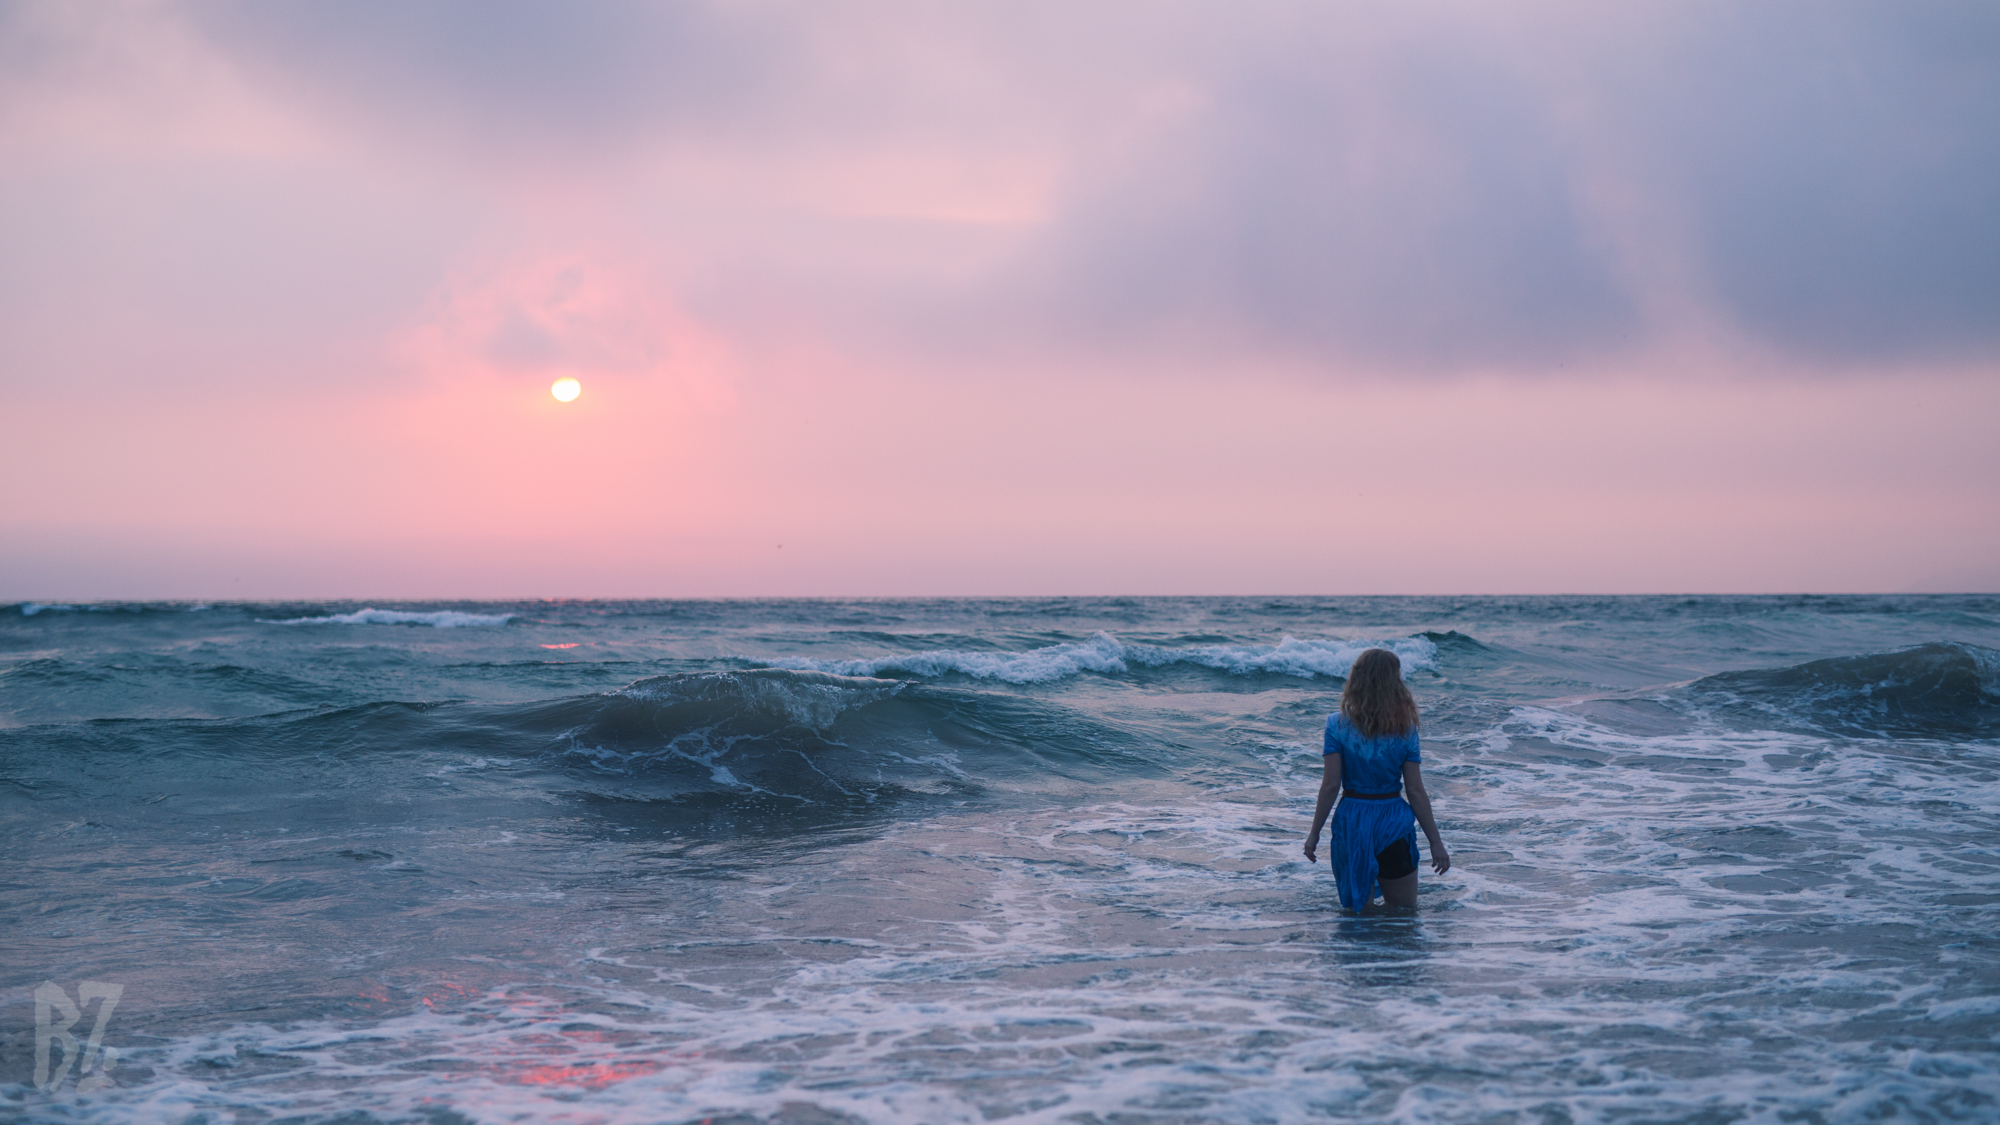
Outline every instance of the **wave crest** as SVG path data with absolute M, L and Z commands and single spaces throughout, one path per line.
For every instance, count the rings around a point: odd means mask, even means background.
M 505 625 L 515 614 L 478 614 L 455 611 L 414 612 L 366 608 L 352 613 L 302 617 L 280 620 L 258 619 L 259 623 L 291 626 L 310 625 L 412 625 L 444 628 L 465 627 L 493 627 Z
M 1424 635 L 1385 641 L 1315 640 L 1285 636 L 1274 646 L 1212 644 L 1178 647 L 1128 644 L 1101 630 L 1086 641 L 1070 642 L 1019 652 L 944 649 L 863 659 L 821 660 L 799 657 L 769 661 L 773 667 L 813 671 L 851 677 L 865 677 L 898 672 L 922 678 L 953 674 L 1018 683 L 1044 683 L 1088 672 L 1112 675 L 1129 672 L 1132 666 L 1159 667 L 1181 664 L 1205 667 L 1237 675 L 1282 674 L 1305 678 L 1320 676 L 1343 678 L 1356 657 L 1367 648 L 1386 647 L 1401 657 L 1406 671 L 1435 670 L 1438 647 Z
M 1722 710 L 1841 735 L 1943 737 L 2000 733 L 2000 651 L 1954 642 L 1937 642 L 1894 651 L 1826 659 L 1779 669 L 1726 672 L 1702 678 L 1689 686 L 1689 692 L 1718 701 Z
M 681 708 L 752 713 L 817 730 L 825 730 L 845 711 L 895 695 L 906 685 L 891 681 L 785 669 L 761 669 L 672 675 L 638 682 L 616 694 L 673 709 Z

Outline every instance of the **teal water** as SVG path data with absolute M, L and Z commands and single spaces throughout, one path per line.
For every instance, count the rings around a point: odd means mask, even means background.
M 1683 1122 L 1990 1121 L 2000 1108 L 2000 597 L 1171 599 L 17 606 L 0 610 L 0 813 L 8 861 L 0 983 L 0 1113 L 28 1121 L 573 1122 Z M 1343 916 L 1328 872 L 1298 854 L 1318 775 L 1318 731 L 1355 653 L 1374 643 L 1397 649 L 1424 713 L 1425 770 L 1455 867 L 1424 876 L 1415 916 Z M 120 987 L 97 1051 L 46 1091 L 35 1086 L 36 988 Z

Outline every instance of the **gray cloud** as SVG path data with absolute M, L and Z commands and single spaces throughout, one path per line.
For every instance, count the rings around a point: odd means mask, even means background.
M 702 131 L 743 125 L 747 111 L 784 82 L 791 42 L 782 28 L 730 14 L 722 6 L 697 3 L 659 4 L 596 0 L 544 3 L 527 0 L 351 0 L 333 5 L 304 0 L 212 0 L 182 9 L 192 24 L 265 84 L 380 133 L 468 154 L 530 160 L 612 150 L 670 130 Z
M 1751 338 L 1815 361 L 1867 363 L 2000 356 L 2000 8 L 1984 2 L 1691 4 L 1528 10 L 1505 23 L 1480 9 L 1282 5 L 1105 7 L 1086 19 L 1060 6 L 1005 5 L 920 11 L 895 7 L 359 0 L 338 4 L 217 0 L 183 9 L 188 22 L 263 87 L 383 138 L 395 160 L 422 160 L 435 150 L 526 170 L 698 136 L 716 160 L 773 169 L 772 150 L 886 152 L 905 144 L 970 153 L 997 136 L 1035 139 L 1069 165 L 1047 219 L 986 274 L 943 292 L 913 273 L 902 287 L 875 262 L 868 287 L 842 282 L 841 260 L 785 273 L 785 255 L 747 244 L 706 273 L 837 321 L 912 340 L 1083 342 L 1109 349 L 1181 340 L 1415 369 L 1546 364 L 1646 344 L 1661 304 L 1699 305 Z M 1161 89 L 1186 101 L 1161 124 L 1133 109 Z M 1610 209 L 1593 192 L 1621 183 L 1631 198 Z M 728 295 L 689 294 L 693 304 L 723 309 Z M 777 238 L 755 218 L 727 228 Z M 867 237 L 826 240 L 852 255 Z M 1637 259 L 1666 253 L 1671 271 Z M 917 223 L 895 237 L 929 238 Z
M 1993 355 L 2000 346 L 2000 5 L 1931 0 L 1921 3 L 1834 5 L 1794 2 L 1712 8 L 1691 37 L 1678 75 L 1658 77 L 1658 88 L 1628 91 L 1633 127 L 1646 135 L 1674 192 L 1693 218 L 1699 253 L 1722 305 L 1750 333 L 1817 358 L 1865 360 Z
M 1219 323 L 1240 339 L 1310 356 L 1423 367 L 1556 362 L 1648 340 L 1650 306 L 1700 304 L 1748 337 L 1809 360 L 1843 363 L 1995 357 L 2000 345 L 2000 9 L 1988 4 L 1788 4 L 1626 8 L 1620 22 L 1529 21 L 1533 33 L 1501 40 L 1464 21 L 1290 21 L 1262 36 L 1235 39 L 1194 74 L 1208 105 L 1153 147 L 1070 202 L 1037 264 L 1033 286 L 1055 297 L 1056 321 L 1088 336 L 1145 335 Z M 1621 185 L 1633 202 L 1611 209 L 1589 197 L 1605 183 Z
M 1206 90 L 1207 105 L 1072 206 L 1053 232 L 1039 279 L 1066 321 L 1093 333 L 1146 333 L 1169 325 L 1196 326 L 1280 350 L 1426 366 L 1492 361 L 1547 360 L 1610 346 L 1639 327 L 1635 305 L 1581 208 L 1566 157 L 1535 91 L 1490 59 L 1445 35 L 1356 62 L 1335 51 L 1336 26 L 1316 40 L 1284 42 L 1233 62 Z

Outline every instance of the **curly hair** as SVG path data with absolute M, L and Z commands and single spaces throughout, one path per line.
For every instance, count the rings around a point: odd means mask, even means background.
M 1391 650 L 1370 647 L 1356 658 L 1347 677 L 1341 700 L 1340 711 L 1364 737 L 1402 736 L 1409 733 L 1420 724 L 1415 700 L 1402 679 L 1400 660 Z

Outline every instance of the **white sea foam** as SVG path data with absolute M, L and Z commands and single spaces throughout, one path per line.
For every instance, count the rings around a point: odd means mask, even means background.
M 510 614 L 477 614 L 454 611 L 415 612 L 366 608 L 352 613 L 278 620 L 259 619 L 260 623 L 283 625 L 414 625 L 444 628 L 465 627 L 491 627 L 504 625 L 516 615 Z
M 1445 880 L 1425 876 L 1428 909 L 1421 919 L 1333 917 L 1327 875 L 1296 861 L 1308 786 L 1286 801 L 1214 800 L 1171 807 L 1113 802 L 903 825 L 853 852 L 743 870 L 727 894 L 737 909 L 661 896 L 585 957 L 597 980 L 584 987 L 434 984 L 420 1009 L 372 1021 L 298 1020 L 147 1039 L 121 1065 L 158 1076 L 101 1094 L 130 1119 L 177 1117 L 218 1103 L 271 1116 L 333 1116 L 361 1100 L 376 1117 L 413 1117 L 439 1103 L 472 1120 L 542 1120 L 577 1115 L 616 1125 L 743 1115 L 772 1120 L 1060 1124 L 1168 1109 L 1193 1122 L 1577 1120 L 1973 1120 L 1941 1111 L 2000 1093 L 1982 1046 L 1993 997 L 1959 997 L 1844 947 L 1840 927 L 1880 917 L 1851 897 L 1827 892 L 1796 936 L 1824 936 L 1832 953 L 1773 972 L 1769 936 L 1794 936 L 1768 898 L 1713 889 L 1733 864 L 1662 879 L 1653 861 L 1684 843 L 1642 831 L 1634 802 L 1603 782 L 1574 813 L 1552 803 L 1493 838 L 1477 822 L 1522 816 L 1520 790 L 1497 802 L 1477 788 L 1458 789 L 1449 830 L 1462 861 Z M 1702 751 L 1692 742 L 1623 739 L 1557 712 L 1515 712 L 1502 723 L 1581 746 L 1623 741 L 1630 752 Z M 900 925 L 861 934 L 827 902 L 870 892 Z M 1846 1034 L 1856 1016 L 1932 1040 L 1915 1052 Z M 1640 851 L 1607 870 L 1605 832 L 1630 832 Z M 954 892 L 910 918 L 926 880 L 948 872 Z M 283 1080 L 233 1077 L 246 1060 L 284 1060 Z M 1755 1034 L 1767 1035 L 1754 1065 L 1715 1064 Z M 753 952 L 761 972 L 732 967 Z
M 1240 675 L 1281 674 L 1304 678 L 1344 676 L 1360 652 L 1372 647 L 1387 647 L 1402 659 L 1406 671 L 1436 669 L 1437 648 L 1427 637 L 1415 636 L 1383 641 L 1283 638 L 1275 645 L 1211 645 L 1176 647 L 1128 644 L 1101 630 L 1086 641 L 1070 642 L 1019 652 L 944 649 L 871 658 L 828 660 L 794 657 L 770 661 L 774 666 L 852 676 L 872 676 L 895 671 L 929 678 L 954 673 L 1015 683 L 1044 683 L 1083 673 L 1117 674 L 1129 671 L 1131 666 L 1156 667 L 1187 663 Z
M 505 899 L 546 926 L 576 908 L 591 918 L 590 983 L 523 986 L 461 966 L 396 1014 L 368 1020 L 312 1018 L 146 1037 L 120 1061 L 119 1086 L 95 1095 L 105 1120 L 179 1119 L 200 1112 L 322 1120 L 361 1107 L 380 1119 L 416 1118 L 441 1105 L 470 1120 L 589 1119 L 615 1125 L 751 1116 L 764 1120 L 1059 1125 L 1083 1120 L 1284 1121 L 1617 1121 L 1970 1120 L 2000 1092 L 1986 1046 L 1996 1003 L 1970 967 L 1952 977 L 1897 935 L 1915 923 L 1961 939 L 1983 932 L 1981 918 L 1933 899 L 1990 886 L 1990 865 L 1952 864 L 1984 846 L 1991 794 L 1955 792 L 1959 808 L 1942 831 L 1923 801 L 1867 805 L 1886 780 L 1925 799 L 1944 795 L 1956 770 L 1857 750 L 1804 767 L 1765 760 L 1829 747 L 1810 735 L 1719 730 L 1647 736 L 1611 728 L 1557 706 L 1513 706 L 1425 751 L 1456 864 L 1445 878 L 1423 875 L 1425 913 L 1414 919 L 1338 917 L 1325 868 L 1301 863 L 1297 844 L 1313 798 L 1310 746 L 1279 744 L 1217 774 L 1218 788 L 1168 803 L 1120 799 L 930 817 L 797 862 L 744 864 L 720 892 L 688 879 L 603 928 L 596 901 L 571 909 L 555 892 L 468 890 L 463 902 Z
M 71 603 L 37 603 L 27 602 L 19 604 L 18 609 L 22 616 L 26 617 L 44 613 L 71 613 L 82 612 L 96 614 L 106 613 L 139 614 L 147 611 L 147 606 L 140 604 L 111 603 L 106 605 Z

